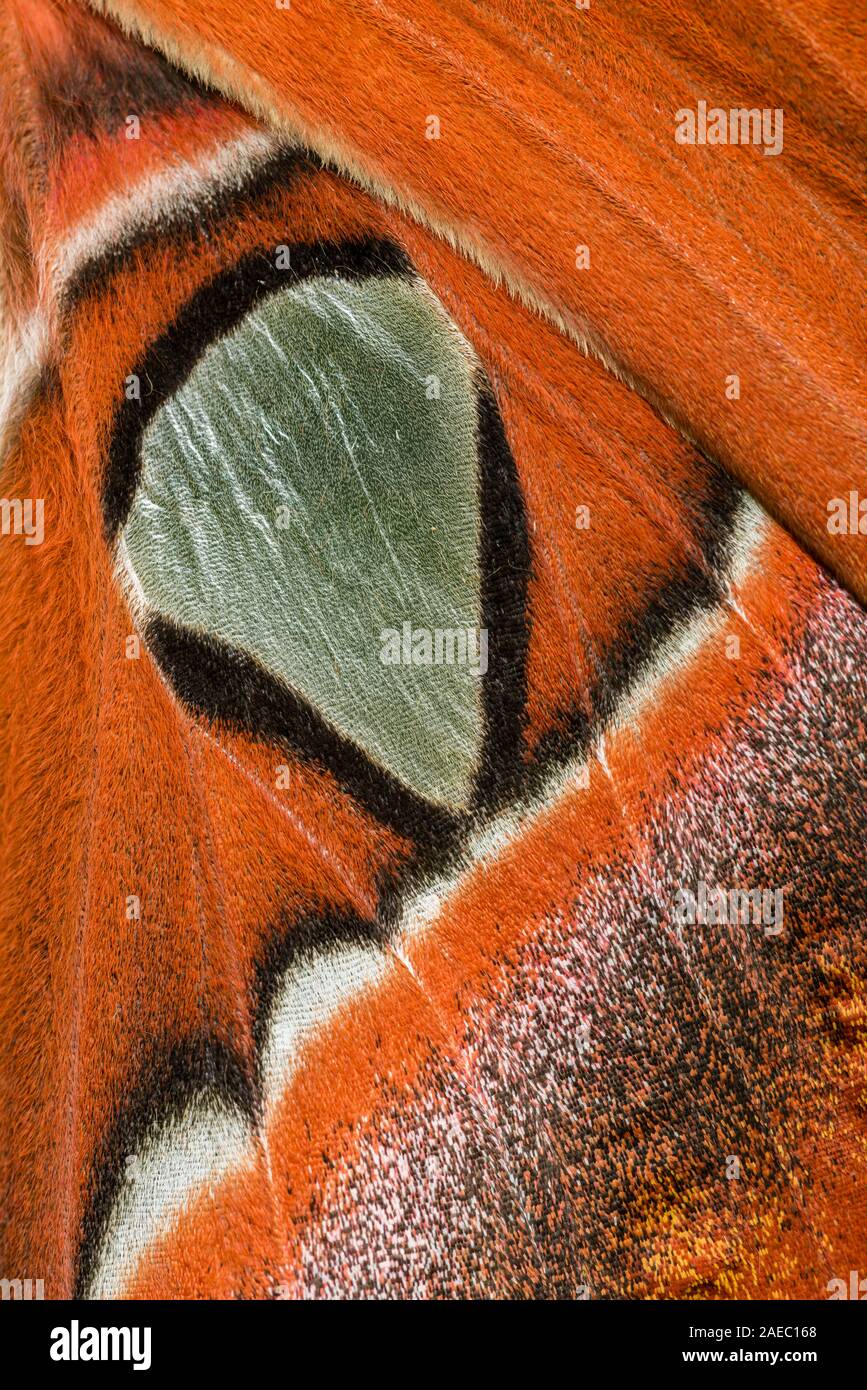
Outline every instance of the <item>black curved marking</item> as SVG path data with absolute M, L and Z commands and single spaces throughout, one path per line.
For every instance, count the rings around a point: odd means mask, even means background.
M 351 740 L 338 733 L 310 703 L 248 655 L 218 639 L 155 615 L 147 622 L 144 635 L 151 652 L 185 704 L 208 717 L 290 748 L 297 756 L 330 772 L 366 810 L 401 835 L 441 855 L 455 853 L 471 818 L 441 808 L 410 790 Z M 522 766 L 527 654 L 526 595 L 531 566 L 522 490 L 496 402 L 484 372 L 476 370 L 480 540 L 481 620 L 488 633 L 488 670 L 482 685 L 483 734 L 473 804 L 475 812 L 490 812 L 512 794 Z M 278 270 L 274 253 L 256 252 L 200 288 L 168 330 L 150 346 L 134 371 L 148 391 L 141 400 L 124 400 L 117 412 L 103 496 L 106 536 L 113 541 L 129 515 L 140 475 L 142 434 L 164 401 L 181 387 L 210 343 L 232 331 L 266 296 L 316 275 L 355 280 L 384 275 L 414 278 L 414 270 L 401 248 L 387 239 L 365 238 L 339 243 L 303 243 L 288 248 L 288 268 Z
M 529 642 L 527 619 L 527 593 L 531 569 L 531 556 L 523 494 L 517 468 L 506 437 L 500 413 L 487 378 L 479 370 L 476 383 L 478 399 L 478 444 L 480 491 L 480 559 L 482 625 L 488 632 L 488 670 L 482 685 L 484 740 L 473 804 L 480 810 L 491 814 L 514 794 L 521 772 L 527 692 L 527 658 Z
M 126 270 L 135 252 L 146 246 L 159 250 L 168 249 L 179 252 L 178 237 L 186 237 L 197 243 L 228 224 L 250 204 L 259 201 L 275 190 L 283 197 L 291 186 L 322 171 L 323 165 L 314 153 L 291 146 L 280 146 L 271 156 L 259 161 L 242 174 L 234 187 L 221 187 L 219 200 L 215 202 L 205 197 L 193 205 L 182 204 L 161 216 L 158 223 L 146 221 L 138 228 L 88 261 L 67 281 L 62 292 L 62 306 L 67 312 L 76 309 L 93 294 L 103 291 L 112 277 Z
M 228 1109 L 244 1117 L 253 1131 L 263 1119 L 261 1064 L 271 1010 L 287 969 L 329 947 L 352 944 L 369 945 L 382 942 L 384 936 L 377 924 L 354 913 L 335 911 L 308 914 L 293 922 L 284 917 L 265 937 L 254 972 L 249 1003 L 254 1056 L 244 1059 L 237 1050 L 207 1035 L 181 1042 L 164 1039 L 154 1044 L 106 1131 L 90 1165 L 91 1187 L 86 1196 L 73 1297 L 83 1299 L 96 1270 L 109 1226 L 111 1215 L 123 1187 L 127 1160 L 163 1130 L 181 1119 L 188 1106 L 206 1094 L 221 1098 Z
M 150 651 L 185 705 L 200 714 L 288 749 L 303 762 L 329 772 L 363 808 L 402 837 L 409 835 L 415 840 L 453 841 L 462 824 L 463 818 L 420 797 L 364 753 L 360 746 L 337 732 L 312 705 L 247 654 L 214 637 L 179 626 L 160 616 L 149 619 L 143 632 Z
M 102 497 L 105 535 L 111 544 L 128 517 L 139 479 L 141 464 L 141 442 L 143 433 L 161 405 L 182 386 L 211 342 L 231 332 L 256 306 L 273 293 L 315 276 L 332 276 L 353 281 L 383 275 L 410 277 L 413 269 L 401 249 L 389 239 L 367 237 L 338 243 L 322 242 L 296 244 L 288 248 L 288 266 L 278 269 L 276 246 L 248 254 L 229 269 L 205 283 L 186 304 L 168 329 L 153 342 L 132 370 L 142 385 L 142 400 L 124 398 L 116 412 Z
M 684 629 L 699 612 L 713 609 L 725 598 L 725 579 L 736 514 L 745 493 L 716 462 L 700 455 L 711 476 L 711 488 L 693 518 L 698 555 L 687 560 L 681 572 L 662 579 L 647 598 L 646 605 L 627 636 L 607 653 L 595 681 L 580 700 L 565 709 L 550 732 L 540 742 L 525 772 L 524 794 L 539 788 L 554 769 L 581 755 L 588 755 L 611 720 L 621 702 L 649 666 L 661 644 L 673 634 Z
M 179 1120 L 190 1103 L 208 1093 L 221 1097 L 227 1106 L 246 1116 L 253 1125 L 258 1107 L 256 1068 L 244 1064 L 234 1050 L 210 1036 L 181 1041 L 164 1039 L 154 1044 L 138 1071 L 133 1087 L 125 1091 L 114 1121 L 110 1123 L 89 1168 L 91 1187 L 86 1195 L 73 1298 L 85 1298 L 126 1172 L 126 1161 L 164 1127 Z
M 648 597 L 644 610 L 628 637 L 610 654 L 591 705 L 597 712 L 591 734 L 597 738 L 619 703 L 647 668 L 659 647 L 673 634 L 684 629 L 699 612 L 713 609 L 725 598 L 726 574 L 737 511 L 745 494 L 721 467 L 702 456 L 702 460 L 710 475 L 712 485 L 693 518 L 694 532 L 698 554 L 686 560 L 682 573 L 665 578 Z
M 319 915 L 309 915 L 296 922 L 285 920 L 265 938 L 256 962 L 252 987 L 253 1029 L 258 1096 L 262 1094 L 261 1068 L 271 1016 L 276 997 L 289 971 L 306 960 L 312 960 L 327 950 L 351 945 L 384 946 L 388 936 L 380 923 L 349 912 L 335 912 Z

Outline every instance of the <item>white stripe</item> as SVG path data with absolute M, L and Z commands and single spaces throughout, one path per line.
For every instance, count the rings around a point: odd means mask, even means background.
M 616 729 L 637 721 L 650 703 L 658 700 L 669 682 L 693 660 L 700 647 L 728 621 L 726 607 L 716 606 L 699 610 L 685 626 L 670 633 L 657 647 L 650 662 L 622 699 L 610 727 Z M 730 536 L 731 558 L 728 571 L 729 589 L 729 606 L 738 613 L 737 596 L 731 592 L 741 586 L 751 569 L 758 551 L 771 523 L 770 519 L 758 503 L 748 494 L 743 493 Z
M 239 186 L 252 169 L 264 163 L 287 144 L 286 139 L 261 129 L 252 129 L 190 161 L 178 161 L 164 170 L 149 174 L 131 188 L 112 196 L 72 229 L 50 260 L 50 277 L 58 297 L 82 267 L 109 247 L 122 243 L 128 234 L 143 228 L 153 229 L 181 206 L 190 209 L 205 205 L 215 196 Z M 46 360 L 50 338 L 48 320 L 41 311 L 34 311 L 17 331 L 0 332 L 0 463 L 15 439 L 19 425 L 37 385 Z
M 162 1128 L 127 1160 L 123 1185 L 112 1210 L 109 1227 L 85 1298 L 124 1298 L 138 1264 L 151 1244 L 170 1229 L 190 1205 L 236 1172 L 253 1167 L 256 1157 L 255 1137 L 246 1117 L 226 1100 L 201 1096 L 192 1101 L 178 1120 Z M 358 999 L 362 992 L 383 982 L 387 971 L 386 954 L 378 947 L 350 942 L 306 958 L 287 970 L 271 1010 L 263 1059 L 266 1127 L 300 1059 L 304 1048 L 350 999 Z
M 255 1156 L 246 1119 L 219 1097 L 203 1095 L 192 1101 L 179 1119 L 159 1129 L 138 1152 L 126 1158 L 124 1182 L 112 1208 L 109 1227 L 97 1267 L 86 1293 L 88 1299 L 122 1298 L 129 1278 L 149 1246 L 169 1228 L 192 1200 L 224 1179 L 229 1172 L 254 1164 Z
M 13 330 L 4 333 L 0 345 L 0 463 L 5 460 L 6 454 L 15 441 L 24 414 L 38 384 L 48 350 L 49 332 L 47 319 L 41 311 L 33 311 L 23 322 L 17 332 Z
M 266 1123 L 270 1122 L 291 1077 L 297 1069 L 304 1048 L 327 1023 L 334 1018 L 347 1002 L 382 983 L 390 963 L 381 947 L 358 942 L 333 947 L 291 967 L 284 977 L 270 1015 L 263 1059 Z
M 176 161 L 173 165 L 148 175 L 133 186 L 112 196 L 73 229 L 58 249 L 54 262 L 54 282 L 59 293 L 80 269 L 107 248 L 122 243 L 130 233 L 157 227 L 159 223 L 177 213 L 179 207 L 192 208 L 206 204 L 214 196 L 237 187 L 252 167 L 265 163 L 287 142 L 264 130 L 253 129 L 193 159 Z

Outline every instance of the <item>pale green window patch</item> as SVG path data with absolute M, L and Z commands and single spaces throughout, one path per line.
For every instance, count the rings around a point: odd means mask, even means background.
M 272 294 L 230 334 L 210 345 L 178 392 L 159 409 L 143 435 L 139 487 L 121 538 L 121 555 L 146 611 L 232 644 L 314 704 L 331 725 L 422 796 L 457 810 L 470 800 L 482 739 L 482 680 L 470 660 L 431 664 L 383 660 L 383 633 L 399 629 L 478 633 L 482 626 L 476 398 L 472 352 L 425 285 L 392 276 L 353 282 L 331 277 L 315 278 Z

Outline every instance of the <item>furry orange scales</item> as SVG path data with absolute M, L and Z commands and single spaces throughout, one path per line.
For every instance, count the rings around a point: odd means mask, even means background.
M 834 502 L 863 488 L 863 88 L 850 52 L 855 22 L 789 5 L 733 6 L 712 22 L 685 5 L 374 4 L 192 5 L 180 0 L 111 0 L 99 14 L 72 0 L 11 0 L 0 19 L 4 353 L 0 614 L 2 809 L 0 937 L 4 1199 L 0 1271 L 44 1277 L 48 1297 L 827 1297 L 829 1281 L 863 1263 L 867 1210 L 864 1104 L 865 554 L 860 528 L 828 526 Z M 783 110 L 782 146 L 678 142 L 676 112 L 708 107 Z

